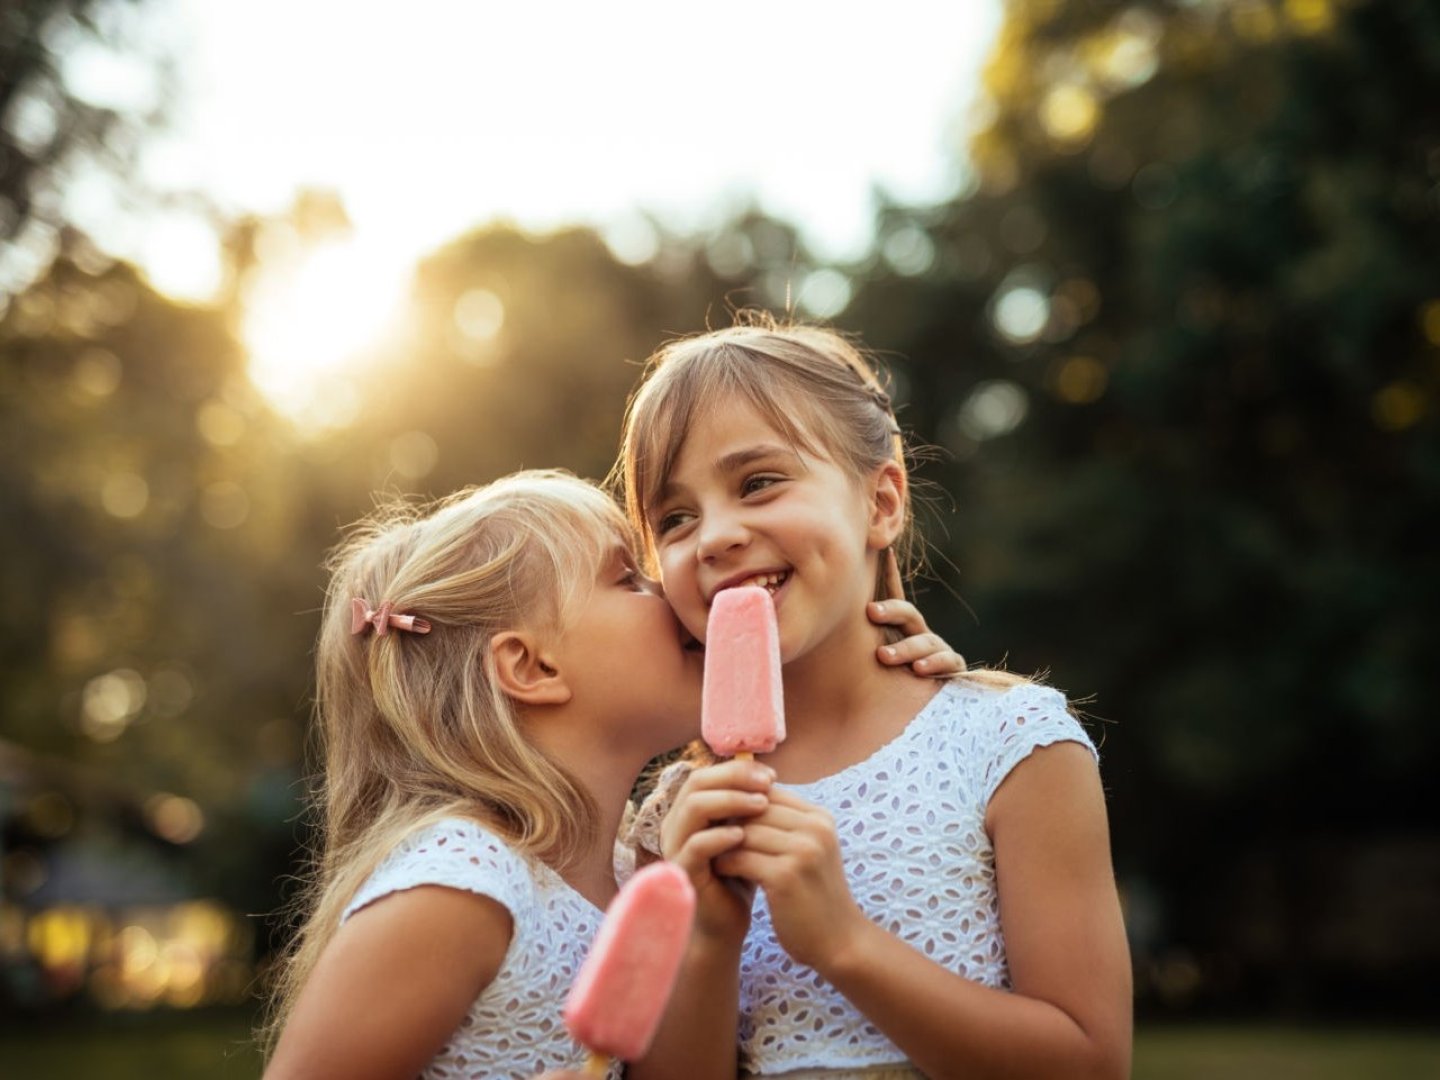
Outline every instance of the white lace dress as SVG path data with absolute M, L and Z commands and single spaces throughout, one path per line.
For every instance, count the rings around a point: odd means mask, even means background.
M 835 817 L 846 875 L 854 900 L 870 918 L 943 966 L 987 987 L 1009 989 L 1009 976 L 999 920 L 994 851 L 983 824 L 989 800 L 1010 771 L 1036 748 L 1065 740 L 1096 750 L 1058 691 L 1027 683 L 1001 693 L 956 681 L 945 685 L 897 738 L 864 761 L 810 784 L 785 785 L 800 797 L 828 809 Z M 741 960 L 740 1066 L 744 1075 L 786 1075 L 788 1080 L 814 1075 L 882 1078 L 919 1076 L 897 1047 L 813 970 L 792 960 L 778 943 L 763 891 L 758 898 Z M 674 795 L 685 765 L 662 778 L 657 801 Z M 644 807 L 638 816 L 640 842 L 647 842 L 644 823 L 656 821 L 660 807 Z
M 547 1069 L 582 1068 L 586 1055 L 571 1039 L 562 1022 L 560 1009 L 604 915 L 542 863 L 521 857 L 476 821 L 451 817 L 412 835 L 395 848 L 360 888 L 342 915 L 342 922 L 364 906 L 395 892 L 423 885 L 440 885 L 494 898 L 511 913 L 514 933 L 498 975 L 474 1002 L 463 1021 L 422 1074 L 428 1080 L 514 1077 L 527 1079 Z M 612 1068 L 611 1079 L 621 1076 L 618 1065 Z

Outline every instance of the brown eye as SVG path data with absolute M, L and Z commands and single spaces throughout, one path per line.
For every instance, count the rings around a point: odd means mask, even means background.
M 684 512 L 674 511 L 662 516 L 654 527 L 656 536 L 662 536 L 686 523 L 689 519 L 690 515 Z
M 766 489 L 781 481 L 782 477 L 766 474 L 759 474 L 745 478 L 741 486 L 741 495 L 749 495 Z

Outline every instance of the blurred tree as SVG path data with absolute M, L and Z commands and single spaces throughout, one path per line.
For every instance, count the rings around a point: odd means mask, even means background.
M 11 305 L 0 324 L 0 510 L 6 523 L 0 567 L 0 684 L 0 736 L 33 750 L 103 767 L 138 793 L 172 791 L 195 801 L 214 826 L 238 818 L 252 834 L 237 850 L 251 852 L 289 815 L 307 681 L 305 661 L 314 626 L 296 613 L 319 605 L 315 560 L 294 557 L 308 484 L 289 470 L 289 439 L 245 379 L 241 355 L 220 312 L 176 306 L 151 292 L 130 268 L 115 264 L 97 275 L 62 257 Z M 254 890 L 252 866 L 222 885 Z
M 21 287 L 46 267 L 59 247 L 60 231 L 71 221 L 64 203 L 67 190 L 82 173 L 93 183 L 98 175 L 122 185 L 139 144 L 137 136 L 160 120 L 171 76 L 167 59 L 151 52 L 135 28 L 134 12 L 142 5 L 138 0 L 15 0 L 0 7 L 0 292 Z
M 902 354 L 910 424 L 954 453 L 954 463 L 933 473 L 959 502 L 941 549 L 961 567 L 960 589 L 983 618 L 974 628 L 940 610 L 941 625 L 968 653 L 1032 670 L 1049 664 L 1059 686 L 1097 696 L 1097 712 L 1118 722 L 1105 749 L 1121 874 L 1162 897 L 1161 945 L 1183 959 L 1147 985 L 1178 1004 L 1242 978 L 1247 991 L 1312 1006 L 1364 984 L 1381 967 L 1416 984 L 1440 957 L 1440 935 L 1426 933 L 1397 949 L 1421 897 L 1440 897 L 1440 816 L 1422 794 L 1440 739 L 1426 714 L 1440 682 L 1427 647 L 1440 581 L 1430 539 L 1440 525 L 1440 123 L 1431 104 L 1440 90 L 1440 7 L 1421 0 L 1191 3 L 1012 0 L 987 76 L 986 120 L 973 142 L 975 190 L 940 211 L 882 210 L 875 277 L 845 316 L 874 343 Z M 1352 878 L 1374 863 L 1336 855 L 1406 844 L 1412 886 L 1379 897 Z M 1326 946 L 1343 925 L 1349 947 Z

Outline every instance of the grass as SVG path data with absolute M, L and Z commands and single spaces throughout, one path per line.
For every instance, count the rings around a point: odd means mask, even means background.
M 1315 1029 L 1266 1026 L 1193 1026 L 1145 1027 L 1136 1034 L 1134 1080 L 1357 1080 L 1411 1080 L 1423 1076 L 1440 1076 L 1440 1032 L 1344 1028 Z M 244 1014 L 211 1014 L 108 1017 L 85 1026 L 38 1026 L 23 1030 L 0 1029 L 0 1058 L 4 1076 L 34 1080 L 70 1080 L 77 1077 L 102 1077 L 106 1080 L 201 1080 L 257 1080 L 261 1071 L 260 1058 L 249 1039 L 251 1017 Z
M 1440 1077 L 1440 1031 L 1394 1030 L 1337 1027 L 1324 1029 L 1259 1026 L 1201 1026 L 1149 1027 L 1136 1032 L 1133 1080 L 1267 1080 L 1415 1080 L 1420 1077 Z
M 91 1076 L 108 1080 L 200 1080 L 256 1080 L 261 1074 L 261 1058 L 250 1037 L 252 1018 L 248 1013 L 199 1013 L 102 1017 L 82 1026 L 75 1023 L 41 1025 L 23 1030 L 0 1029 L 0 1075 L 17 1080 L 62 1080 Z

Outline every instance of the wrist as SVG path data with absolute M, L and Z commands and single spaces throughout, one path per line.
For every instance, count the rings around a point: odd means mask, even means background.
M 832 945 L 819 964 L 813 965 L 816 971 L 838 989 L 865 971 L 870 964 L 877 938 L 886 932 L 872 922 L 857 908 L 847 926 L 839 932 L 828 935 Z
M 746 927 L 740 927 L 738 933 L 731 929 L 711 928 L 703 929 L 697 925 L 688 947 L 688 964 L 698 968 L 723 970 L 736 966 L 746 934 Z

